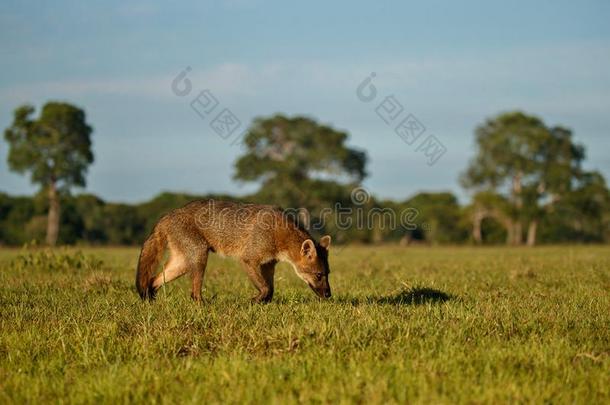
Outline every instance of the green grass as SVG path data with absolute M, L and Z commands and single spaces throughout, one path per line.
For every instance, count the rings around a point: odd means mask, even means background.
M 255 292 L 235 262 L 212 257 L 207 270 L 203 305 L 190 302 L 187 277 L 164 288 L 155 303 L 141 302 L 132 288 L 137 249 L 84 249 L 86 253 L 104 261 L 102 266 L 89 259 L 81 268 L 66 260 L 52 271 L 42 262 L 13 261 L 20 251 L 0 251 L 0 402 L 118 402 L 149 401 L 169 403 L 249 402 L 294 403 L 505 403 L 509 402 L 586 403 L 608 403 L 610 396 L 610 252 L 607 247 L 562 247 L 542 248 L 431 248 L 355 247 L 343 249 L 331 257 L 333 301 L 320 303 L 287 266 L 281 266 L 276 276 L 276 295 L 272 304 L 255 306 L 248 301 Z

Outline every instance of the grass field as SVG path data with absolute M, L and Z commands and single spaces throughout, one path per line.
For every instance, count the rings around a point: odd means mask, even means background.
M 331 280 L 334 296 L 330 302 L 322 302 L 283 264 L 276 275 L 276 297 L 270 305 L 255 305 L 248 302 L 254 291 L 235 261 L 212 257 L 206 275 L 203 305 L 190 302 L 187 277 L 163 289 L 155 303 L 141 302 L 132 288 L 138 250 L 129 248 L 84 249 L 84 253 L 103 260 L 103 264 L 87 259 L 45 259 L 36 254 L 16 261 L 19 250 L 0 251 L 0 402 L 119 402 L 138 401 L 202 403 L 206 402 L 337 403 L 501 403 L 513 402 L 582 403 L 608 403 L 610 399 L 610 249 L 606 247 L 564 247 L 538 248 L 445 248 L 347 247 L 331 257 Z

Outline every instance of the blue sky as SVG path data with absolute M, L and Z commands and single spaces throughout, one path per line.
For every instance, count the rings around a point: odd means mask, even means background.
M 232 181 L 233 163 L 241 150 L 212 131 L 209 118 L 201 119 L 188 104 L 200 90 L 207 89 L 247 127 L 254 117 L 278 113 L 306 115 L 351 133 L 350 145 L 367 150 L 370 160 L 366 187 L 377 196 L 402 199 L 422 190 L 450 190 L 464 196 L 456 179 L 473 154 L 473 129 L 487 117 L 508 110 L 520 109 L 540 116 L 550 125 L 561 124 L 573 129 L 577 140 L 587 145 L 587 167 L 610 174 L 610 1 L 416 2 L 288 2 L 236 0 L 183 2 L 171 5 L 159 2 L 3 1 L 0 7 L 0 127 L 8 127 L 15 107 L 28 101 L 38 107 L 48 100 L 65 100 L 84 107 L 95 130 L 93 137 L 96 161 L 89 171 L 87 190 L 113 201 L 143 201 L 163 191 L 246 193 L 257 187 Z M 432 134 L 445 145 L 447 152 L 431 167 L 423 154 L 401 140 L 375 113 L 377 103 L 391 94 L 426 127 L 426 136 Z M 7 143 L 0 142 L 0 191 L 26 195 L 34 190 L 27 177 L 10 173 L 6 165 Z M 373 71 L 379 98 L 365 104 L 356 97 L 356 87 Z M 172 92 L 171 81 L 188 65 L 193 92 L 181 98 Z

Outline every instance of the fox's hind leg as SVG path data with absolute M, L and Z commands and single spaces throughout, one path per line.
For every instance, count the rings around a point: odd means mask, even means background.
M 201 301 L 201 293 L 204 275 L 207 264 L 208 252 L 207 246 L 203 252 L 196 265 L 193 269 L 191 273 L 192 279 L 192 285 L 191 298 L 196 301 Z
M 156 292 L 162 285 L 170 282 L 179 277 L 185 274 L 189 269 L 189 267 L 186 258 L 180 253 L 175 252 L 171 252 L 170 257 L 168 261 L 165 265 L 162 272 L 158 274 L 155 278 L 153 282 L 153 287 Z
M 156 292 L 162 285 L 170 282 L 190 271 L 198 274 L 193 276 L 193 281 L 198 280 L 199 286 L 201 285 L 201 281 L 207 260 L 207 245 L 205 241 L 201 241 L 194 237 L 186 237 L 184 235 L 178 240 L 170 240 L 168 244 L 170 255 L 169 259 L 161 273 L 156 276 L 153 282 L 153 287 Z
M 253 302 L 266 303 L 270 302 L 272 299 L 274 291 L 274 271 L 276 262 L 274 261 L 260 265 L 245 261 L 244 260 L 243 264 L 246 271 L 252 282 L 259 292 L 259 294 L 251 299 Z

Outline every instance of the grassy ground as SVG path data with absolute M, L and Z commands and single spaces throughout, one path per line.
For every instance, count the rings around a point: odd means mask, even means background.
M 214 257 L 207 268 L 205 302 L 199 306 L 188 299 L 188 278 L 176 282 L 161 292 L 156 303 L 141 303 L 132 287 L 137 249 L 85 249 L 85 253 L 103 260 L 103 264 L 84 258 L 55 260 L 57 269 L 36 254 L 27 260 L 13 261 L 20 251 L 0 251 L 0 402 L 111 402 L 144 401 L 201 403 L 205 402 L 468 403 L 544 402 L 559 403 L 608 403 L 610 396 L 610 252 L 607 247 L 560 247 L 527 249 L 491 248 L 440 248 L 357 247 L 343 249 L 331 258 L 333 301 L 319 302 L 285 265 L 276 274 L 276 297 L 270 305 L 251 305 L 248 299 L 255 293 L 236 263 Z

